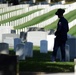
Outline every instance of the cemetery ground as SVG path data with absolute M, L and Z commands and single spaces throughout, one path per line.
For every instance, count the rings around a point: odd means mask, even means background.
M 39 72 L 48 73 L 61 73 L 62 72 L 63 73 L 74 72 L 74 60 L 72 60 L 69 62 L 60 62 L 58 59 L 57 62 L 53 63 L 55 62 L 51 62 L 51 53 L 53 53 L 49 51 L 46 55 L 46 53 L 40 53 L 40 48 L 38 47 L 33 47 L 33 57 L 31 58 L 27 58 L 24 60 L 19 60 L 18 64 L 16 65 L 18 65 L 17 69 L 19 73 L 26 73 L 24 74 L 28 73 L 27 74 L 31 72 L 34 73 L 34 72 L 41 73 Z M 14 51 L 12 50 L 14 49 L 10 49 L 10 55 L 15 55 Z

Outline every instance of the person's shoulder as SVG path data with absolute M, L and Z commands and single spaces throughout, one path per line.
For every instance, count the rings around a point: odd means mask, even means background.
M 68 23 L 68 20 L 65 18 L 64 17 L 62 21 L 65 23 Z

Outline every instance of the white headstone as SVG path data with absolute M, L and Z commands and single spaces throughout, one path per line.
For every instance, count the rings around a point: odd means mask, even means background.
M 18 55 L 18 59 L 21 60 L 25 60 L 25 56 L 24 51 L 25 49 L 24 44 L 17 44 L 15 48 L 16 55 Z
M 0 54 L 9 54 L 9 45 L 6 43 L 0 43 Z
M 69 45 L 66 45 L 65 49 L 67 50 L 65 50 L 66 56 L 65 60 L 68 61 L 70 61 L 70 49 Z
M 3 40 L 3 42 L 8 43 L 10 48 L 13 48 L 14 44 L 14 42 L 13 38 L 9 37 L 5 37 L 7 38 Z
M 29 42 L 26 42 L 25 45 L 25 51 L 24 52 L 26 57 L 33 57 L 33 43 Z
M 2 38 L 3 34 L 6 34 L 10 33 L 11 29 L 13 29 L 13 27 L 11 26 L 0 26 L 0 42 L 2 42 L 3 36 Z
M 21 44 L 21 39 L 19 38 L 15 38 L 14 41 L 14 51 L 15 49 L 17 44 Z
M 70 49 L 70 59 L 74 59 L 76 56 L 76 38 L 68 38 L 67 42 L 65 43 L 69 45 Z
M 41 31 L 31 31 L 27 33 L 27 42 L 32 42 L 34 46 L 40 46 L 40 41 L 42 40 L 46 40 L 47 38 L 47 32 Z
M 54 42 L 55 36 L 56 35 L 50 34 L 52 35 L 47 35 L 48 47 L 48 51 L 53 51 Z
M 40 53 L 47 53 L 48 51 L 48 44 L 46 40 L 41 40 L 40 45 Z
M 74 67 L 74 71 L 75 75 L 76 75 L 76 59 L 74 59 L 74 65 L 75 63 Z
M 3 34 L 2 37 L 2 42 L 8 43 L 10 48 L 14 48 L 14 38 L 19 38 L 19 35 L 17 34 Z
M 66 44 L 65 47 L 65 61 L 70 61 L 70 50 L 69 45 Z M 57 52 L 57 58 L 61 60 L 61 52 L 60 47 Z

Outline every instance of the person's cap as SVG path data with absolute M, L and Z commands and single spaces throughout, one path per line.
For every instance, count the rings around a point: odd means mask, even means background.
M 57 15 L 64 15 L 62 14 L 66 11 L 63 9 L 58 9 L 56 13 L 54 14 Z

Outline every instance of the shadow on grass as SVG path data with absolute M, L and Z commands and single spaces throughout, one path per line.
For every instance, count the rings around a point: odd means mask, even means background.
M 25 57 L 27 58 L 23 61 L 19 61 L 19 72 L 24 73 L 23 75 L 31 75 L 26 73 L 28 73 L 35 72 L 33 73 L 38 72 L 39 73 L 40 72 L 49 73 L 53 73 L 66 72 L 74 72 L 74 62 L 73 61 L 69 62 L 59 62 L 57 59 L 57 62 L 53 63 L 55 62 L 51 62 L 51 53 L 53 52 L 44 53 L 40 53 L 40 48 L 38 47 L 34 47 L 33 52 L 33 57 L 31 58 Z M 10 50 L 10 55 L 15 55 L 15 52 L 12 50 Z M 35 74 L 30 74 L 33 75 L 37 75 Z M 21 75 L 22 75 L 22 74 L 21 73 Z
M 20 71 L 21 71 L 25 72 L 23 71 L 28 72 L 40 72 L 51 73 L 64 72 L 74 72 L 74 63 L 72 62 L 57 62 L 55 63 L 51 62 L 51 57 L 50 59 L 51 53 L 51 52 L 46 53 L 48 54 L 44 53 L 40 53 L 40 51 L 38 50 L 34 50 L 33 57 L 34 58 L 26 58 L 26 60 L 24 61 L 20 61 L 19 63 Z

